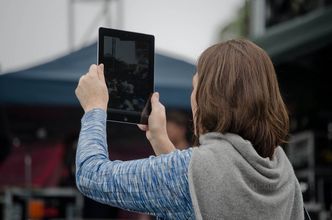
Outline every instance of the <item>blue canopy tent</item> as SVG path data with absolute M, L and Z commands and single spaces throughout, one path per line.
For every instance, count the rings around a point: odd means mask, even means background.
M 0 104 L 50 105 L 63 106 L 77 106 L 78 102 L 74 93 L 78 80 L 82 74 L 86 73 L 90 64 L 96 63 L 97 45 L 93 44 L 70 54 L 62 57 L 50 62 L 34 67 L 20 71 L 14 72 L 8 74 L 0 75 Z M 156 91 L 159 91 L 161 95 L 161 101 L 167 106 L 188 109 L 190 105 L 191 79 L 195 69 L 194 65 L 183 61 L 166 56 L 157 53 L 155 57 L 155 85 Z

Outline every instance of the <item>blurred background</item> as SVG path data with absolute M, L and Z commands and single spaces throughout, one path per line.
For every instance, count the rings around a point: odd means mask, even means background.
M 79 77 L 87 71 L 90 64 L 97 62 L 97 31 L 100 26 L 152 34 L 156 37 L 155 80 L 156 90 L 160 92 L 162 102 L 166 105 L 168 118 L 167 128 L 173 143 L 181 150 L 192 144 L 192 132 L 190 103 L 191 79 L 195 71 L 195 63 L 201 52 L 214 43 L 240 37 L 249 38 L 266 50 L 273 60 L 283 96 L 286 102 L 291 118 L 291 131 L 288 144 L 284 146 L 301 184 L 306 207 L 313 219 L 332 219 L 332 79 L 332 0 L 233 0 L 184 0 L 180 1 L 144 0 L 33 0 L 27 1 L 0 1 L 0 219 L 122 219 L 155 219 L 150 216 L 132 213 L 96 203 L 82 196 L 76 189 L 74 179 L 74 159 L 81 118 L 83 114 L 75 97 L 74 92 Z M 108 130 L 110 158 L 114 160 L 128 160 L 146 157 L 153 154 L 144 134 L 135 126 L 109 123 Z

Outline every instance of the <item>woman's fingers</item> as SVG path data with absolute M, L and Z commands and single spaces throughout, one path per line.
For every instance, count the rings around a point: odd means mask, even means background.
M 148 126 L 146 125 L 141 124 L 137 124 L 137 126 L 138 126 L 140 130 L 145 131 L 149 130 L 148 129 Z
M 99 79 L 105 81 L 104 72 L 104 65 L 103 64 L 99 64 L 98 67 L 98 75 Z
M 99 77 L 99 69 L 100 67 L 94 64 L 89 67 L 89 72 L 80 78 L 77 88 L 76 87 L 75 93 L 80 102 L 80 103 L 83 108 L 85 112 L 89 111 L 94 108 L 100 108 L 106 111 L 107 109 L 107 105 L 109 97 L 109 96 L 106 85 L 104 79 L 102 84 L 101 82 L 100 84 L 101 80 Z
M 159 102 L 159 94 L 160 93 L 156 92 L 152 95 L 151 100 L 152 111 L 151 114 L 157 113 L 157 112 L 159 113 L 165 111 L 165 107 Z
M 149 114 L 148 126 L 146 125 L 138 124 L 138 126 L 142 131 L 146 131 L 150 129 L 153 131 L 157 129 L 158 130 L 163 127 L 166 126 L 165 109 L 165 108 L 159 101 L 159 94 L 158 92 L 154 92 L 151 98 L 151 105 L 152 109 L 150 115 Z M 159 132 L 155 132 L 157 136 L 158 134 L 159 136 Z
M 157 110 L 159 102 L 159 94 L 160 93 L 157 92 L 153 93 L 153 94 L 151 98 L 152 111 L 155 110 Z
M 96 64 L 92 64 L 91 66 L 90 64 L 89 72 L 85 75 L 96 76 L 97 74 L 98 69 L 96 68 L 98 68 Z

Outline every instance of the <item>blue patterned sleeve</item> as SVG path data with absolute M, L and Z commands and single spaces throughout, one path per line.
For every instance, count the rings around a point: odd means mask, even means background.
M 78 145 L 76 159 L 76 181 L 78 189 L 85 195 L 93 199 L 102 203 L 128 210 L 146 213 L 154 215 L 162 219 L 194 219 L 193 210 L 189 193 L 188 178 L 188 167 L 191 156 L 191 149 L 181 151 L 177 150 L 169 154 L 157 156 L 150 156 L 149 158 L 129 161 L 111 161 L 108 157 L 108 149 L 106 139 L 106 112 L 100 109 L 93 109 L 85 114 L 82 119 L 82 125 Z

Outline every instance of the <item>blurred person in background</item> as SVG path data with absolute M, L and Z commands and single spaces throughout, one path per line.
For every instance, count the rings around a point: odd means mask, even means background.
M 167 133 L 170 140 L 176 148 L 181 150 L 185 149 L 189 147 L 188 134 L 188 119 L 187 115 L 183 112 L 182 111 L 173 109 L 174 110 L 167 111 L 166 117 L 167 119 L 167 123 L 166 125 L 167 129 Z
M 248 40 L 232 40 L 211 46 L 203 52 L 198 61 L 197 72 L 193 78 L 193 88 L 191 99 L 195 136 L 197 136 L 196 146 L 185 150 L 177 150 L 168 137 L 165 108 L 159 101 L 159 93 L 154 93 L 151 98 L 152 110 L 148 120 L 148 126 L 139 126 L 146 134 L 156 155 L 145 159 L 126 161 L 113 161 L 109 159 L 106 137 L 106 111 L 109 98 L 103 72 L 103 66 L 92 65 L 88 73 L 81 77 L 75 92 L 85 112 L 82 120 L 81 129 L 76 157 L 76 183 L 79 190 L 87 196 L 99 202 L 133 211 L 155 215 L 159 219 L 255 219 L 304 220 L 303 200 L 300 187 L 289 160 L 280 145 L 284 143 L 287 137 L 289 124 L 287 111 L 280 93 L 274 67 L 266 52 Z

